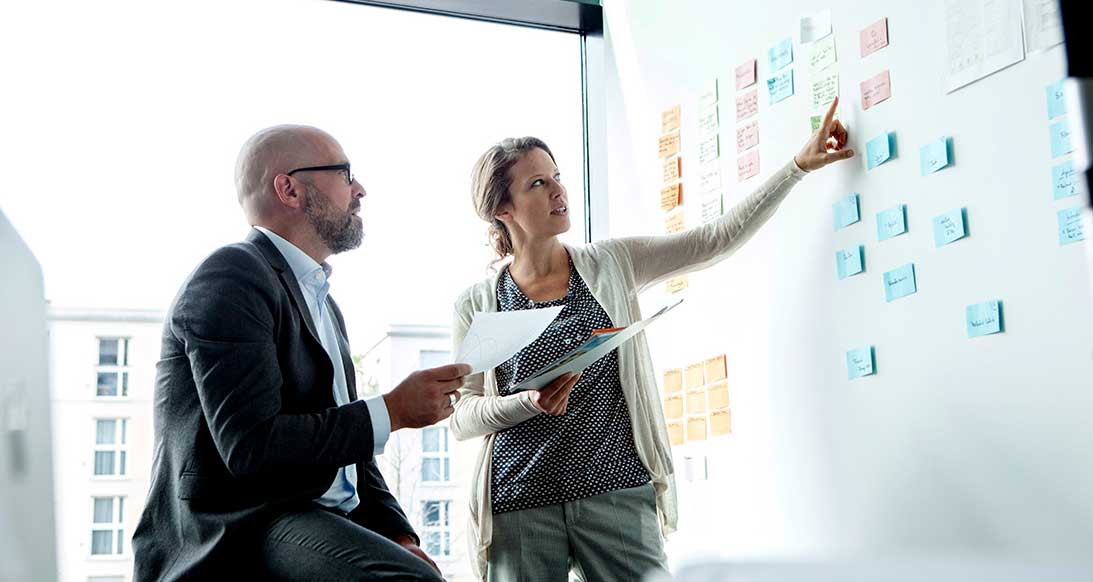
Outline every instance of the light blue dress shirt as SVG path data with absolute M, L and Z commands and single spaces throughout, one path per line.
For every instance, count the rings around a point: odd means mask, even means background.
M 285 259 L 297 279 L 321 343 L 330 358 L 334 373 L 333 392 L 335 403 L 340 406 L 349 404 L 348 385 L 341 353 L 339 348 L 335 318 L 326 301 L 329 289 L 328 280 L 332 270 L 325 262 L 321 265 L 293 244 L 264 227 L 254 227 L 270 239 Z M 356 465 L 348 465 L 339 469 L 332 486 L 315 502 L 349 513 L 359 505 Z M 365 400 L 371 419 L 374 438 L 374 455 L 382 454 L 390 433 L 390 417 L 381 395 Z

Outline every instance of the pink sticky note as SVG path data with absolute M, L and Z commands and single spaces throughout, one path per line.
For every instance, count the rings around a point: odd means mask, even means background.
M 888 31 L 887 18 L 882 18 L 881 20 L 860 31 L 861 56 L 864 57 L 885 47 L 888 46 Z
M 758 128 L 758 120 L 749 123 L 738 128 L 736 133 L 737 139 L 737 147 L 738 153 L 753 147 L 759 143 Z
M 862 107 L 867 110 L 877 104 L 886 100 L 891 96 L 890 74 L 887 70 L 875 76 L 860 83 L 861 93 Z
M 759 151 L 756 149 L 738 159 L 737 163 L 738 169 L 738 181 L 743 181 L 758 174 L 759 172 Z
M 737 97 L 736 102 L 737 122 L 755 115 L 758 111 L 758 90 L 756 89 Z
M 736 90 L 738 91 L 755 84 L 757 79 L 757 62 L 755 58 L 740 65 L 735 69 L 736 83 Z

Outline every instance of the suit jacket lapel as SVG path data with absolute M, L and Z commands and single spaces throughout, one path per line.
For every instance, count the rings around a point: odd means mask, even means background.
M 298 315 L 303 321 L 313 340 L 321 346 L 321 342 L 298 282 L 283 256 L 273 243 L 260 230 L 252 229 L 246 240 L 256 246 L 263 254 L 272 267 L 277 271 L 282 283 L 289 291 L 295 306 Z

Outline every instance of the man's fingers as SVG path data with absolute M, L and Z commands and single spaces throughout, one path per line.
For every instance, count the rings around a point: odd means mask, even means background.
M 829 135 L 832 122 L 839 100 L 837 95 L 830 105 L 823 119 L 820 129 L 821 135 Z
M 846 129 L 839 120 L 835 120 L 831 128 L 830 136 L 835 138 L 837 145 L 840 147 L 847 143 L 848 133 Z
M 854 156 L 854 152 L 851 148 L 823 154 L 824 163 L 829 163 L 850 158 Z

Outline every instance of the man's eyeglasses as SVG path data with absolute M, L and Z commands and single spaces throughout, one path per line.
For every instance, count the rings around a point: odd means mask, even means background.
M 340 171 L 345 179 L 347 184 L 351 185 L 355 179 L 351 171 L 351 166 L 349 162 L 340 164 L 319 166 L 297 168 L 287 172 L 288 177 L 298 172 L 311 171 Z

